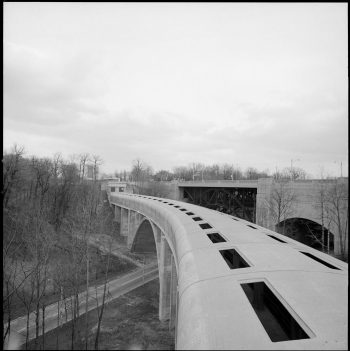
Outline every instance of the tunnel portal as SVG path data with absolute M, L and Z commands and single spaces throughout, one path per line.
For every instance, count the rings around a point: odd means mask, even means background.
M 285 220 L 276 225 L 276 231 L 300 242 L 313 248 L 330 254 L 334 253 L 334 235 L 325 227 L 323 227 L 323 231 L 321 225 L 311 220 L 303 218 L 291 218 L 286 220 Z

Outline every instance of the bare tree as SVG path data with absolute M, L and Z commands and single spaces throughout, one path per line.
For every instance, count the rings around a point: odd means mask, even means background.
M 93 169 L 93 177 L 95 182 L 97 179 L 98 172 L 99 170 L 99 166 L 103 164 L 103 160 L 102 159 L 99 155 L 92 155 Z
M 274 182 L 270 197 L 265 203 L 270 213 L 270 215 L 273 219 L 275 224 L 277 225 L 284 220 L 283 235 L 285 230 L 285 221 L 292 212 L 293 205 L 296 200 L 296 196 L 290 187 L 288 183 L 283 181 Z
M 192 162 L 189 166 L 191 170 L 192 174 L 192 179 L 194 182 L 195 178 L 195 177 L 199 177 L 199 179 L 203 179 L 203 174 L 205 167 L 205 165 L 201 163 L 198 163 Z
M 245 172 L 245 175 L 246 179 L 258 179 L 259 177 L 259 173 L 257 169 L 253 167 L 248 167 Z
M 159 170 L 154 176 L 154 180 L 159 181 L 171 181 L 173 178 L 173 174 L 165 170 Z
M 152 167 L 148 165 L 145 161 L 143 161 L 138 158 L 138 159 L 134 160 L 132 166 L 131 174 L 132 180 L 133 181 L 135 182 L 136 188 L 134 186 L 134 192 L 140 192 L 144 191 L 144 182 L 150 180 L 153 173 L 153 171 Z
M 325 208 L 325 216 L 336 229 L 339 237 L 339 241 L 340 255 L 343 260 L 347 260 L 348 250 L 347 252 L 348 234 L 348 183 L 344 181 L 340 180 L 336 180 L 335 183 L 330 186 L 329 187 L 326 193 L 325 200 L 326 203 Z
M 95 350 L 98 350 L 98 345 L 99 341 L 100 331 L 103 315 L 106 299 L 107 288 L 108 280 L 108 274 L 110 265 L 112 242 L 111 237 L 108 243 L 108 244 L 108 246 L 107 261 L 105 270 L 105 274 L 102 299 L 101 306 L 100 308 L 98 305 L 98 298 L 97 301 L 97 306 L 98 322 L 95 340 Z M 96 290 L 97 292 L 97 288 L 96 286 Z
M 20 168 L 19 164 L 22 157 L 24 153 L 24 146 L 20 147 L 16 144 L 15 144 L 9 154 L 5 154 L 3 158 L 3 187 L 2 191 L 3 199 L 3 207 L 7 207 L 13 188 L 18 180 L 18 175 Z
M 79 166 L 80 176 L 81 182 L 84 178 L 85 174 L 86 165 L 90 158 L 90 155 L 87 153 L 83 153 L 79 155 Z
M 132 179 L 136 184 L 137 187 L 140 187 L 142 180 L 144 168 L 143 161 L 141 161 L 138 157 L 137 159 L 133 161 L 133 163 L 131 173 Z
M 327 218 L 326 213 L 327 213 L 326 209 L 327 203 L 327 194 L 329 190 L 329 181 L 324 180 L 323 171 L 322 169 L 321 174 L 321 179 L 318 183 L 316 193 L 314 206 L 317 211 L 319 215 L 319 219 L 321 223 L 321 240 L 318 240 L 318 242 L 321 246 L 323 251 L 327 251 L 329 254 L 330 246 L 330 241 L 329 237 L 330 235 L 329 231 L 331 222 L 329 218 Z M 317 236 L 309 230 L 309 233 L 315 241 Z M 326 236 L 327 230 L 324 228 L 328 228 L 327 243 L 326 242 Z
M 187 167 L 183 166 L 173 167 L 173 172 L 175 176 L 178 180 L 190 180 L 192 179 L 192 175 L 191 170 Z
M 25 279 L 29 281 L 29 285 L 25 286 L 24 285 L 19 289 L 15 290 L 18 297 L 22 302 L 25 307 L 26 311 L 26 349 L 28 348 L 29 334 L 29 329 L 30 315 L 35 297 L 35 279 L 32 274 L 35 271 L 36 267 L 30 267 L 29 269 L 23 264 L 21 264 L 22 271 L 23 275 L 27 278 Z M 29 277 L 31 278 L 27 279 Z

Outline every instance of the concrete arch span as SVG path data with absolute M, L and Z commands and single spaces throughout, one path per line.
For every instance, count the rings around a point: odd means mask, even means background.
M 299 217 L 292 217 L 284 220 L 279 223 L 277 223 L 275 227 L 277 232 L 287 236 L 302 243 L 320 251 L 330 253 L 334 253 L 334 235 L 326 225 L 322 225 L 319 221 L 317 221 L 307 218 Z
M 132 252 L 150 255 L 155 254 L 158 263 L 159 281 L 159 320 L 170 320 L 170 327 L 176 326 L 177 294 L 177 264 L 174 257 L 173 248 L 168 237 L 163 230 L 148 217 L 137 211 L 113 205 L 116 217 L 116 221 L 120 223 L 120 231 L 122 235 L 127 237 L 127 245 Z
M 281 235 L 255 224 L 215 211 L 188 203 L 133 194 L 116 194 L 110 196 L 110 204 L 114 207 L 116 220 L 120 222 L 121 234 L 125 236 L 128 246 L 136 248 L 143 240 L 141 235 L 148 235 L 155 238 L 160 280 L 160 292 L 159 311 L 161 319 L 175 320 L 175 349 L 281 349 L 314 349 L 329 348 L 346 349 L 346 319 L 344 306 L 347 305 L 347 264 L 289 238 L 282 243 L 278 240 Z M 241 287 L 246 284 L 259 284 L 263 281 L 270 285 L 272 293 L 287 303 L 295 317 L 303 315 L 299 322 L 304 325 L 310 338 L 282 343 L 273 343 L 251 308 L 252 304 Z M 325 316 L 330 316 L 330 310 L 339 317 L 332 329 L 324 321 Z M 332 271 L 321 263 L 310 258 L 304 253 L 311 253 L 334 267 Z M 249 265 L 243 268 L 233 261 L 239 256 Z M 315 300 L 315 285 L 322 291 L 322 300 Z M 218 237 L 226 240 L 219 242 L 215 241 Z
M 152 253 L 156 254 L 157 252 L 156 242 L 157 242 L 156 234 L 155 234 L 150 220 L 145 218 L 140 224 L 136 231 L 134 239 L 131 248 L 131 252 L 139 253 L 152 254 Z
M 159 320 L 170 320 L 170 327 L 175 326 L 175 348 L 193 348 L 192 344 L 187 344 L 191 340 L 192 330 L 188 328 L 189 324 L 203 337 L 195 341 L 206 346 L 209 341 L 205 336 L 210 336 L 209 330 L 203 330 L 204 326 L 200 317 L 206 313 L 203 309 L 204 304 L 198 297 L 196 292 L 197 286 L 196 282 L 200 281 L 193 253 L 193 247 L 186 228 L 178 216 L 171 215 L 166 207 L 160 208 L 156 201 L 152 204 L 149 200 L 143 200 L 141 196 L 117 195 L 110 196 L 110 203 L 114 210 L 116 222 L 120 223 L 120 234 L 125 237 L 128 248 L 132 249 L 138 231 L 144 221 L 148 221 L 152 228 L 156 244 L 159 273 Z M 186 301 L 192 300 L 191 305 L 181 304 L 182 295 L 190 296 Z

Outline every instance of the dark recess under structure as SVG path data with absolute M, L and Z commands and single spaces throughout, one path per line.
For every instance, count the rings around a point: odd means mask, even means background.
M 196 205 L 198 205 L 236 216 L 255 223 L 256 209 L 256 204 L 257 188 L 211 187 L 183 187 L 183 196 L 184 200 Z

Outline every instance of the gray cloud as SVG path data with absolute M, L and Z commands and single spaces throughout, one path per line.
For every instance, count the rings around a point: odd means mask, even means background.
M 186 164 L 192 161 L 211 163 L 239 163 L 242 167 L 255 166 L 261 169 L 287 166 L 292 158 L 302 159 L 301 165 L 314 171 L 319 165 L 347 159 L 347 81 L 346 6 L 300 5 L 251 7 L 227 5 L 182 8 L 180 4 L 149 8 L 139 4 L 121 6 L 104 4 L 84 6 L 25 4 L 5 5 L 4 84 L 4 146 L 24 140 L 30 152 L 50 155 L 59 150 L 64 154 L 84 152 L 99 154 L 105 159 L 105 170 L 129 168 L 133 159 L 140 156 L 157 169 Z M 38 7 L 42 16 L 36 16 Z

